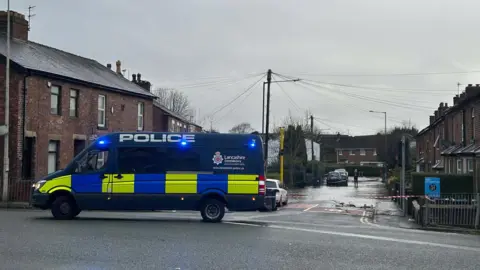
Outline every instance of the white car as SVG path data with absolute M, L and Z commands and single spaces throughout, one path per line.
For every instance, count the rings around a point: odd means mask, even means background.
M 276 202 L 277 206 L 287 205 L 288 203 L 288 195 L 287 190 L 285 190 L 279 180 L 273 179 L 267 179 L 266 184 L 267 189 L 271 189 L 279 191 L 277 192 L 276 193 Z

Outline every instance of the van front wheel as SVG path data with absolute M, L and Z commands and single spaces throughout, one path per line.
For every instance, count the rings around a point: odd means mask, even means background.
M 60 196 L 56 198 L 55 199 L 51 206 L 51 210 L 52 214 L 55 219 L 63 220 L 67 220 L 72 219 L 77 215 L 79 214 L 79 212 L 76 204 L 74 200 L 73 200 L 67 196 Z
M 222 202 L 218 200 L 214 199 L 207 199 L 202 205 L 200 210 L 203 221 L 213 223 L 219 222 L 223 219 L 225 212 L 225 204 Z

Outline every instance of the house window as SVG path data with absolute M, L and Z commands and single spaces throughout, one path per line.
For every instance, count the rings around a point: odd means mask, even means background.
M 467 171 L 469 172 L 473 172 L 473 159 L 468 159 L 467 162 Z
M 138 102 L 137 115 L 137 129 L 139 130 L 143 130 L 144 128 L 144 104 L 145 103 L 141 102 L 139 104 Z
M 78 117 L 78 90 L 71 89 L 70 92 L 70 99 L 69 101 L 70 109 L 69 113 L 70 117 Z
M 48 172 L 49 174 L 57 171 L 59 160 L 59 154 L 58 156 L 59 150 L 59 141 L 51 140 L 48 145 Z
M 61 91 L 59 86 L 51 86 L 50 90 L 51 92 L 51 114 L 60 115 L 60 100 L 61 94 L 60 96 Z
M 366 154 L 366 153 L 365 149 L 360 149 L 360 155 L 365 156 Z
M 355 155 L 354 152 L 354 150 L 350 150 L 349 153 L 349 155 Z
M 99 95 L 98 98 L 98 127 L 105 127 L 106 125 L 106 111 L 105 113 L 106 105 L 106 97 L 103 95 Z
M 338 150 L 338 155 L 341 155 L 339 156 L 343 155 L 343 151 L 342 150 Z
M 377 152 L 375 148 L 373 151 L 373 156 L 376 156 L 377 154 Z
M 462 159 L 457 159 L 457 173 L 462 173 L 463 171 L 463 164 Z

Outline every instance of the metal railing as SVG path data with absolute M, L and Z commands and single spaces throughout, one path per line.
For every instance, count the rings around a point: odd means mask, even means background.
M 8 201 L 0 201 L 3 206 L 10 206 L 13 204 L 21 204 L 26 207 L 30 204 L 31 196 L 32 185 L 36 180 L 11 180 L 9 184 L 8 191 Z
M 458 194 L 443 194 L 437 198 L 433 198 L 425 197 L 425 203 L 422 207 L 424 211 L 424 226 L 433 226 L 437 225 L 452 226 L 467 227 L 478 228 L 480 216 L 480 203 L 479 205 L 480 194 L 456 193 Z

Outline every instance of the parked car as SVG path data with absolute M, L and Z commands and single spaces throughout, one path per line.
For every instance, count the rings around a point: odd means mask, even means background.
M 345 169 L 336 169 L 335 171 L 340 173 L 346 175 L 346 176 L 348 180 L 348 171 Z
M 287 190 L 285 190 L 279 180 L 275 179 L 267 179 L 266 184 L 267 191 L 268 190 L 272 190 L 277 193 L 276 194 L 276 202 L 277 206 L 287 205 L 288 203 L 288 194 Z
M 348 186 L 348 182 L 346 177 L 339 172 L 335 171 L 333 171 L 328 173 L 327 180 L 326 179 L 327 186 L 332 185 L 337 185 Z

